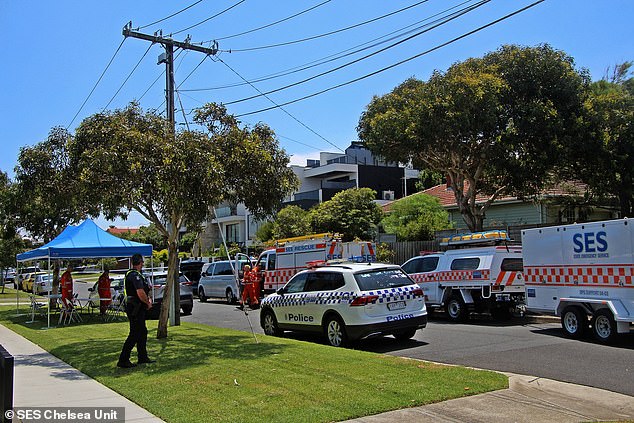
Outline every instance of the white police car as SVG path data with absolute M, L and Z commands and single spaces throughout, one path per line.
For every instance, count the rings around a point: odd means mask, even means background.
M 392 335 L 401 341 L 412 338 L 418 329 L 423 329 L 428 321 L 423 292 L 397 265 L 374 263 L 346 263 L 319 267 L 298 272 L 283 288 L 262 300 L 260 321 L 265 334 L 279 336 L 285 330 L 323 333 L 331 346 L 344 346 L 353 341 L 373 336 Z

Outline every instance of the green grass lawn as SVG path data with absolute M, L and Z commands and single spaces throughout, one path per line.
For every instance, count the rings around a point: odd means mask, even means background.
M 169 328 L 168 340 L 155 340 L 156 321 L 147 322 L 150 333 L 148 347 L 150 355 L 157 363 L 130 369 L 120 369 L 115 366 L 122 344 L 128 332 L 127 322 L 113 323 L 92 322 L 47 330 L 24 324 L 25 318 L 12 316 L 15 310 L 0 308 L 0 323 L 29 339 L 76 368 L 123 395 L 168 422 L 226 421 L 231 422 L 326 422 L 343 420 L 505 388 L 509 385 L 506 376 L 497 373 L 436 364 L 282 338 L 258 335 L 258 344 L 250 333 L 189 323 Z
M 0 287 L 0 302 L 15 301 L 16 299 L 16 290 L 12 288 L 8 288 L 8 286 L 4 286 L 4 293 L 2 293 L 2 287 Z M 25 300 L 23 301 L 30 302 L 29 297 L 31 293 L 24 292 L 22 291 L 18 291 L 18 295 L 21 301 Z M 13 286 L 13 284 L 10 285 Z

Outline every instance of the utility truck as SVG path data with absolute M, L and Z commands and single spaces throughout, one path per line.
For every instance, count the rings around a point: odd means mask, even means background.
M 634 319 L 634 221 L 626 219 L 615 220 L 523 230 L 522 234 L 528 311 L 561 316 L 561 324 L 567 336 L 578 339 L 591 328 L 596 339 L 604 343 L 610 342 L 620 333 L 629 332 Z
M 456 322 L 466 320 L 471 312 L 490 313 L 495 319 L 502 320 L 509 318 L 514 311 L 523 312 L 525 290 L 522 272 L 522 247 L 509 245 L 510 239 L 505 231 L 488 231 L 452 236 L 441 240 L 441 247 L 450 249 L 443 252 L 424 252 L 404 263 L 401 268 L 423 289 L 427 308 L 431 310 L 445 309 L 449 319 Z
M 257 263 L 262 274 L 261 288 L 264 293 L 270 293 L 275 292 L 286 284 L 293 275 L 300 271 L 308 268 L 310 264 L 335 260 L 341 260 L 359 262 L 376 262 L 376 245 L 372 242 L 363 241 L 343 242 L 338 236 L 324 233 L 277 240 L 273 246 L 260 254 Z

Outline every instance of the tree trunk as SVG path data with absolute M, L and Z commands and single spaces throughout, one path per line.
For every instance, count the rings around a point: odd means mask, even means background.
M 176 291 L 175 286 L 176 286 L 175 282 L 178 278 L 178 261 L 177 246 L 176 242 L 170 240 L 168 243 L 168 271 L 165 288 L 164 289 L 163 296 L 159 318 L 157 333 L 157 339 L 163 339 L 167 337 L 168 333 L 168 324 L 170 303 L 175 300 L 173 295 Z M 180 317 L 179 309 L 175 309 L 175 316 Z M 180 319 L 178 319 L 178 324 L 180 324 Z

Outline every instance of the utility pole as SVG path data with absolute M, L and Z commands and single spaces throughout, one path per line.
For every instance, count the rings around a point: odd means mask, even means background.
M 122 33 L 124 37 L 130 37 L 144 40 L 163 45 L 166 51 L 159 56 L 157 64 L 165 63 L 166 67 L 166 94 L 167 116 L 171 131 L 173 137 L 175 134 L 175 99 L 174 94 L 175 90 L 174 79 L 174 47 L 186 50 L 191 50 L 203 53 L 207 55 L 215 55 L 218 50 L 218 44 L 214 41 L 211 48 L 191 44 L 189 35 L 183 42 L 174 40 L 169 37 L 163 37 L 162 31 L 157 32 L 152 35 L 140 33 L 132 30 L 132 21 L 124 26 Z M 180 296 L 179 269 L 176 269 L 171 292 L 172 298 L 164 300 L 170 301 L 169 322 L 171 326 L 180 325 Z

